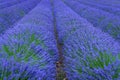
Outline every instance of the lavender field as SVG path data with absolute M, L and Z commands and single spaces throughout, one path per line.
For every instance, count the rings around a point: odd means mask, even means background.
M 0 0 L 0 80 L 120 80 L 120 0 Z

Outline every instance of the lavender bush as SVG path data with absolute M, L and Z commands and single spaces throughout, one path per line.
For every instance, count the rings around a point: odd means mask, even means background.
M 29 64 L 24 64 L 24 65 L 21 63 L 15 62 L 15 60 L 13 59 L 8 60 L 4 58 L 3 58 L 1 59 L 0 60 L 0 79 L 3 80 L 32 80 L 30 79 L 36 80 L 37 79 L 38 80 L 39 79 L 38 74 L 37 68 L 31 67 L 30 68 Z

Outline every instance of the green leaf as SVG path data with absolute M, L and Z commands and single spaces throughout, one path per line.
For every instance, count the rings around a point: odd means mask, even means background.
M 10 51 L 8 46 L 4 45 L 3 44 L 3 48 L 6 53 L 10 56 L 13 56 L 14 54 L 14 53 Z
M 35 34 L 32 34 L 30 38 L 30 42 L 33 42 L 35 39 Z

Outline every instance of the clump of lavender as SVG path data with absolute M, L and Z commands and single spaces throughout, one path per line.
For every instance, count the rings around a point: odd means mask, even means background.
M 30 79 L 35 80 L 37 79 L 38 80 L 39 78 L 38 74 L 39 72 L 38 73 L 37 68 L 33 67 L 30 67 L 29 64 L 24 64 L 16 62 L 13 58 L 8 60 L 4 58 L 0 58 L 0 79 L 3 80 L 32 80 Z
M 76 79 L 80 79 L 80 80 L 84 79 L 95 80 L 93 79 L 104 80 L 106 79 L 111 80 L 120 79 L 119 75 L 120 75 L 119 67 L 120 65 L 119 61 L 120 57 L 120 47 L 118 43 L 112 38 L 107 34 L 106 34 L 101 31 L 96 29 L 97 28 L 89 27 L 84 27 L 79 29 L 70 36 L 69 36 L 67 40 L 65 40 L 64 45 L 64 54 L 65 58 L 66 70 L 68 73 L 68 77 L 70 77 L 70 80 Z M 70 68 L 67 68 L 71 66 L 72 66 L 70 70 Z M 72 75 L 75 73 L 77 75 Z M 74 66 L 73 64 L 74 62 Z
M 18 61 L 24 60 L 25 61 L 30 61 L 28 60 L 32 58 L 36 61 L 35 62 L 41 58 L 37 56 L 39 55 L 38 52 L 35 51 L 38 51 L 34 49 L 38 47 L 37 46 L 41 45 L 41 49 L 46 47 L 44 43 L 44 41 L 39 39 L 40 34 L 38 34 L 36 30 L 34 29 L 36 28 L 31 29 L 33 28 L 29 26 L 26 26 L 24 25 L 25 28 L 24 28 L 20 26 L 15 27 L 15 28 L 10 30 L 6 32 L 6 34 L 1 37 L 1 43 L 2 41 L 1 46 L 1 54 L 2 56 L 0 57 L 5 57 L 10 58 L 8 57 L 14 56 L 14 58 Z

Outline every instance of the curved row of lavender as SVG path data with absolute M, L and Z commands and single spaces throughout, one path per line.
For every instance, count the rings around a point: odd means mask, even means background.
M 84 0 L 75 0 L 79 3 L 82 3 L 88 5 L 89 5 L 96 8 L 101 9 L 103 10 L 114 14 L 120 16 L 120 8 L 118 7 L 114 7 L 100 4 L 94 3 L 96 2 L 92 3 L 94 2 L 90 2 L 87 0 L 82 1 Z
M 0 58 L 1 62 L 0 63 L 0 79 L 5 80 L 55 80 L 56 71 L 55 62 L 57 62 L 58 55 L 57 54 L 58 50 L 57 52 L 56 42 L 53 34 L 54 34 L 53 30 L 52 17 L 51 9 L 49 8 L 50 6 L 49 0 L 42 0 L 35 8 L 20 21 L 17 24 L 17 25 L 12 28 L 11 28 L 5 32 L 5 34 L 0 37 Z
M 108 0 L 110 1 L 106 0 L 85 0 L 88 2 L 96 3 L 97 4 L 109 6 L 119 8 L 120 6 L 120 0 Z
M 8 0 L 7 2 L 6 2 L 1 3 L 0 1 L 0 9 L 1 9 L 15 5 L 23 2 L 27 0 Z
M 103 32 L 101 30 L 94 27 L 87 21 L 79 16 L 67 6 L 62 2 L 58 0 L 55 0 L 55 4 L 56 16 L 57 24 L 60 38 L 62 41 L 63 48 L 64 62 L 65 69 L 67 76 L 68 80 L 119 80 L 120 78 L 120 47 L 119 43 L 115 42 L 115 41 L 110 35 Z
M 119 17 L 104 11 L 100 9 L 98 9 L 94 7 L 94 8 L 87 5 L 82 4 L 77 2 L 78 1 L 73 0 L 69 1 L 70 0 L 64 0 L 65 3 L 69 6 L 76 12 L 81 16 L 85 18 L 94 25 L 94 26 L 99 28 L 103 30 L 102 31 L 106 32 L 107 33 L 108 33 L 117 40 L 119 41 L 120 39 L 120 18 Z
M 77 14 L 73 11 L 72 10 L 71 11 L 69 7 L 65 6 L 65 4 L 58 0 L 56 0 L 60 2 L 57 3 L 56 1 L 53 3 L 57 5 L 55 5 L 55 9 L 57 24 L 57 30 L 60 35 L 59 36 L 59 40 L 61 44 L 62 44 L 67 37 L 68 36 L 69 36 L 74 32 L 81 27 L 83 27 L 83 25 L 85 26 L 89 26 L 90 24 L 86 21 L 82 19 L 84 18 L 82 18 Z M 61 8 L 64 8 L 62 7 L 64 4 L 65 10 Z M 60 6 L 61 3 L 62 6 Z M 87 24 L 83 24 L 84 23 L 85 23 Z M 67 7 L 67 11 L 66 9 Z
M 26 1 L 25 1 L 22 3 L 11 6 L 3 9 L 0 9 L 0 33 L 3 33 L 6 29 L 10 27 L 20 19 L 25 16 L 28 12 L 36 6 L 41 0 L 28 0 Z

